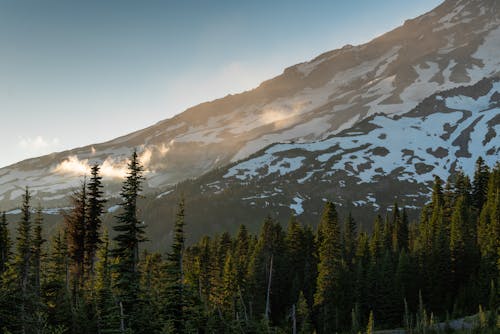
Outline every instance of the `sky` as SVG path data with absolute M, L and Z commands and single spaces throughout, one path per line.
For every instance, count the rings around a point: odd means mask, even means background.
M 366 42 L 437 6 L 441 0 L 406 1 L 402 0 L 309 1 L 287 0 L 254 0 L 250 1 L 220 0 L 149 0 L 145 1 L 111 0 L 0 0 L 0 167 L 28 158 L 105 141 L 138 130 L 175 115 L 196 104 L 254 88 L 264 81 L 282 73 L 284 68 L 313 58 L 324 52 L 350 44 L 354 45 Z

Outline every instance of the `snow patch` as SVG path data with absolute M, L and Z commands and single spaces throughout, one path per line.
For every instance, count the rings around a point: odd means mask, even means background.
M 294 210 L 295 211 L 295 215 L 301 215 L 304 211 L 302 204 L 304 200 L 300 197 L 299 196 L 295 196 L 293 199 L 293 203 L 290 204 L 290 209 Z

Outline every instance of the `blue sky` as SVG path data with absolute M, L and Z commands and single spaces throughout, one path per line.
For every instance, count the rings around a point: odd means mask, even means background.
M 108 140 L 152 124 L 181 112 L 189 106 L 256 87 L 260 82 L 280 74 L 285 67 L 311 59 L 323 52 L 349 44 L 363 43 L 438 5 L 440 0 L 406 1 L 402 0 L 312 1 L 276 0 L 231 1 L 115 0 L 98 1 L 36 0 L 0 0 L 0 140 L 1 146 L 0 167 L 30 157 Z

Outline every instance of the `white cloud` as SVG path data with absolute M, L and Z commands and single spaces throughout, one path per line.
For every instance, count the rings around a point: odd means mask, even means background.
M 88 159 L 84 159 L 80 160 L 76 155 L 73 155 L 64 160 L 53 169 L 54 172 L 61 174 L 67 174 L 81 176 L 90 174 L 91 166 Z M 101 165 L 101 176 L 108 178 L 124 178 L 127 173 L 127 161 L 116 162 L 112 158 L 108 157 Z
M 61 174 L 77 175 L 78 176 L 89 175 L 91 170 L 91 162 L 87 159 L 80 160 L 76 155 L 71 155 L 66 158 L 53 169 L 53 172 Z M 105 178 L 115 178 L 120 179 L 125 178 L 128 172 L 128 167 L 129 159 L 125 158 L 116 160 L 111 157 L 107 157 L 100 165 L 100 173 Z M 149 173 L 148 167 L 150 163 L 153 154 L 152 149 L 146 148 L 138 156 L 139 160 L 144 167 L 146 167 L 145 173 Z

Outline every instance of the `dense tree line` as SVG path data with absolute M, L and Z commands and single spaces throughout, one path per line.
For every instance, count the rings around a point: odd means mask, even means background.
M 498 330 L 500 297 L 500 163 L 490 170 L 482 159 L 478 159 L 473 180 L 459 171 L 445 182 L 436 176 L 430 201 L 422 210 L 419 222 L 410 222 L 405 210 L 395 203 L 385 216 L 376 217 L 371 231 L 359 231 L 353 215 L 340 218 L 333 202 L 326 202 L 317 228 L 301 224 L 293 215 L 285 228 L 271 217 L 266 218 L 258 235 L 251 235 L 243 224 L 234 236 L 225 233 L 212 237 L 207 236 L 187 248 L 185 241 L 185 202 L 180 199 L 172 233 L 172 245 L 168 254 L 140 252 L 140 244 L 145 241 L 145 225 L 138 217 L 137 199 L 140 195 L 144 172 L 135 151 L 128 165 L 128 173 L 121 190 L 121 209 L 115 220 L 112 240 L 103 228 L 101 219 L 105 205 L 98 165 L 93 166 L 90 175 L 70 199 L 72 208 L 64 216 L 64 226 L 48 241 L 44 239 L 42 208 L 33 209 L 29 188 L 24 195 L 15 240 L 10 236 L 5 212 L 0 215 L 0 333 L 299 333 L 372 332 L 374 328 L 405 328 L 415 333 L 430 332 L 441 321 L 479 312 L 478 319 L 482 332 Z

